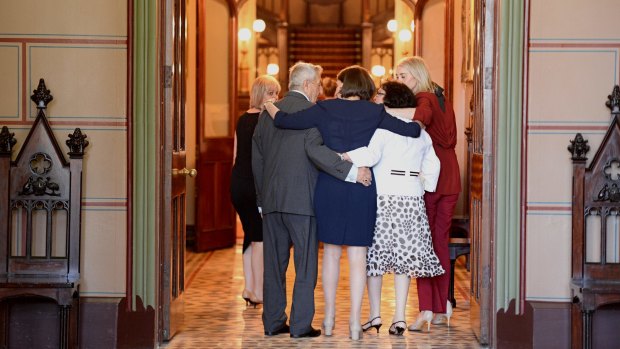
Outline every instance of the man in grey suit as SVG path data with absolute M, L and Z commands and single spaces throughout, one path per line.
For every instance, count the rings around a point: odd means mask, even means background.
M 312 327 L 312 321 L 315 313 L 314 296 L 318 270 L 318 244 L 313 205 L 314 190 L 318 174 L 317 167 L 335 177 L 353 182 L 370 178 L 370 171 L 366 168 L 357 169 L 350 163 L 341 159 L 336 153 L 324 146 L 320 133 L 316 128 L 305 130 L 289 130 L 276 128 L 271 117 L 264 112 L 260 117 L 253 136 L 252 165 L 257 193 L 257 203 L 263 212 L 264 275 L 263 322 L 265 335 L 288 333 L 294 338 L 319 336 L 321 331 Z M 283 99 L 276 103 L 281 110 L 292 113 L 312 106 L 321 90 L 321 66 L 300 62 L 291 67 L 289 74 L 289 91 Z M 289 262 L 291 244 L 294 248 L 294 261 L 296 273 L 289 325 L 286 324 L 286 272 Z

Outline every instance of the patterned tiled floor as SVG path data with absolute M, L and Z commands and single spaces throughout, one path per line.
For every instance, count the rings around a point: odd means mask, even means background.
M 262 307 L 246 307 L 244 300 L 240 296 L 243 286 L 243 278 L 241 256 L 241 244 L 232 248 L 200 254 L 189 253 L 187 269 L 187 286 L 185 294 L 185 319 L 184 328 L 168 343 L 161 347 L 166 349 L 187 348 L 387 348 L 393 349 L 481 348 L 472 332 L 469 322 L 469 274 L 463 266 L 464 257 L 459 261 L 455 278 L 457 303 L 451 322 L 451 328 L 444 325 L 431 326 L 431 332 L 407 332 L 401 337 L 391 336 L 387 332 L 393 311 L 393 279 L 391 275 L 385 276 L 383 289 L 382 312 L 384 325 L 378 333 L 364 334 L 362 341 L 351 341 L 348 337 L 348 273 L 346 253 L 342 256 L 341 280 L 339 284 L 338 296 L 341 301 L 337 306 L 336 325 L 333 337 L 322 336 L 315 338 L 293 339 L 286 335 L 281 335 L 270 337 L 264 336 L 261 320 Z M 315 294 L 317 312 L 313 324 L 314 328 L 320 328 L 323 317 L 323 297 L 320 276 Z M 407 318 L 412 323 L 418 311 L 415 281 L 412 281 L 408 303 Z M 287 280 L 288 301 L 289 307 L 294 273 L 292 259 Z M 365 297 L 362 311 L 364 323 L 369 310 L 368 301 Z

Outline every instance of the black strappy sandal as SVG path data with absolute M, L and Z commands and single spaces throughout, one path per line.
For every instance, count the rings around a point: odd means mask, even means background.
M 373 326 L 373 322 L 378 319 L 380 320 L 381 318 L 382 317 L 378 316 L 363 324 L 362 327 L 362 331 L 365 332 L 369 330 L 371 328 L 375 328 L 378 334 L 380 328 L 382 325 L 382 323 L 374 324 Z

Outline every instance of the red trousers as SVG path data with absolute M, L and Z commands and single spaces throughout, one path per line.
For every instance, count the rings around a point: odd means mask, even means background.
M 436 277 L 416 279 L 418 294 L 420 311 L 430 310 L 434 313 L 445 313 L 448 298 L 450 275 L 450 262 L 448 245 L 453 213 L 459 196 L 459 194 L 444 195 L 431 192 L 426 192 L 424 197 L 431 233 L 434 250 L 439 259 L 440 263 L 444 269 L 445 273 Z

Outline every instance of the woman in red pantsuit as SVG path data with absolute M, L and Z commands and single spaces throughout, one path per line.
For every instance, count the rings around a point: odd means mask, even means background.
M 455 116 L 453 108 L 443 95 L 443 89 L 433 83 L 428 69 L 423 59 L 417 56 L 404 58 L 398 62 L 396 70 L 396 79 L 405 84 L 414 92 L 417 102 L 417 107 L 413 119 L 423 123 L 433 142 L 434 149 L 440 161 L 441 169 L 436 192 L 426 192 L 424 197 L 433 243 L 433 247 L 446 273 L 435 277 L 427 278 L 417 278 L 417 284 L 420 313 L 414 323 L 408 327 L 410 331 L 421 331 L 425 325 L 430 331 L 430 324 L 441 324 L 445 322 L 449 325 L 449 320 L 452 313 L 452 308 L 448 297 L 450 274 L 450 263 L 448 245 L 452 218 L 461 188 L 460 172 L 455 151 L 457 136 Z

